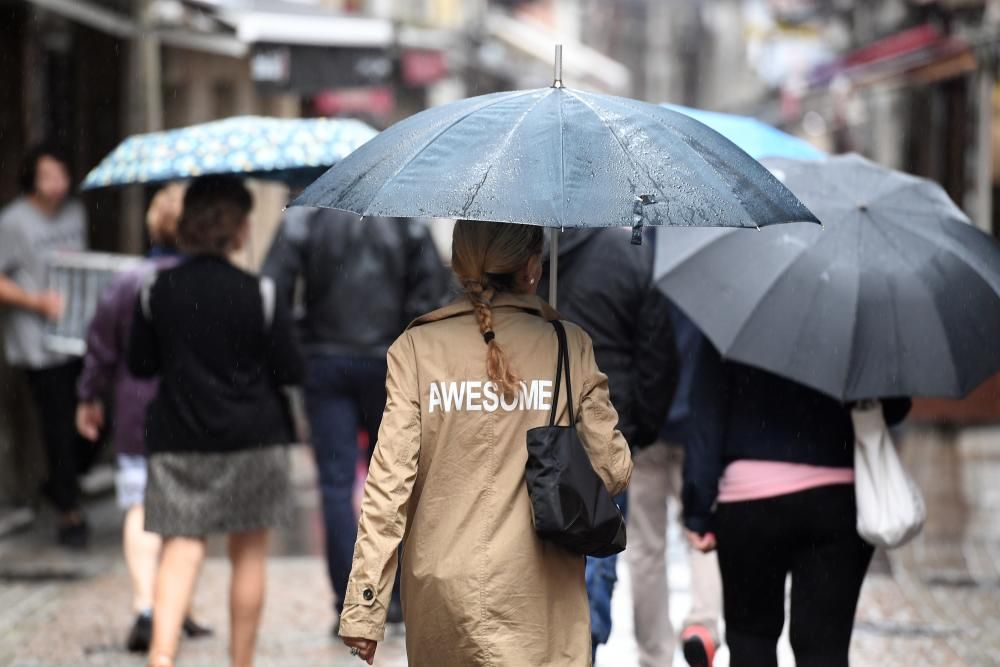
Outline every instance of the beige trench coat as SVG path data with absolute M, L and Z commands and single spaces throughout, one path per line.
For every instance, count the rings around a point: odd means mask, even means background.
M 589 665 L 591 661 L 589 611 L 584 578 L 584 559 L 540 540 L 533 531 L 530 503 L 524 479 L 527 429 L 547 424 L 558 345 L 553 327 L 546 322 L 558 315 L 536 296 L 499 295 L 494 302 L 494 327 L 498 341 L 524 384 L 517 399 L 505 400 L 486 379 L 486 348 L 468 300 L 464 299 L 415 321 L 388 351 L 387 403 L 365 489 L 358 534 L 340 629 L 340 635 L 382 640 L 397 563 L 397 548 L 402 540 L 402 593 L 409 664 L 415 667 Z M 594 467 L 613 495 L 625 490 L 633 468 L 628 446 L 616 428 L 618 416 L 610 401 L 607 380 L 596 365 L 589 337 L 577 326 L 567 325 L 578 430 Z M 567 423 L 564 390 L 558 400 L 560 423 Z

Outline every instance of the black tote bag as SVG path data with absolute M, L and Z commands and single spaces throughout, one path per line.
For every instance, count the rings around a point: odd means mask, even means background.
M 559 349 L 551 412 L 548 426 L 531 429 L 527 432 L 528 461 L 526 467 L 526 480 L 532 506 L 534 527 L 540 537 L 577 554 L 600 557 L 621 553 L 626 547 L 625 522 L 621 512 L 594 469 L 577 433 L 566 332 L 561 321 L 552 321 L 558 340 Z M 566 379 L 566 391 L 570 426 L 555 426 L 562 376 Z

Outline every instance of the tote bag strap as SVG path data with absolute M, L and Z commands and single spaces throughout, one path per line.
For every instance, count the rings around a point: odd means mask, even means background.
M 550 321 L 556 332 L 558 343 L 558 357 L 556 373 L 554 384 L 553 399 L 550 415 L 549 426 L 555 426 L 556 421 L 558 400 L 560 393 L 562 377 L 565 373 L 567 403 L 569 415 L 570 426 L 575 426 L 576 422 L 573 400 L 567 336 L 564 325 L 558 320 Z

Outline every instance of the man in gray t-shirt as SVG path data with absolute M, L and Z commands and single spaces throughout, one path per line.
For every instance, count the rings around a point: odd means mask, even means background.
M 81 368 L 80 361 L 49 351 L 44 344 L 45 321 L 59 319 L 63 308 L 63 297 L 46 289 L 46 261 L 51 252 L 80 251 L 86 247 L 86 214 L 80 202 L 70 198 L 70 176 L 67 162 L 55 148 L 38 147 L 29 152 L 21 171 L 22 195 L 0 211 L 0 322 L 2 326 L 3 347 L 7 362 L 25 372 L 42 426 L 49 467 L 44 492 L 60 513 L 58 539 L 65 546 L 82 547 L 87 543 L 87 527 L 80 510 L 78 477 L 92 451 L 81 443 L 75 431 L 75 384 Z
M 27 196 L 21 196 L 0 212 L 0 283 L 6 281 L 14 284 L 14 290 L 24 292 L 20 302 L 2 298 L 5 291 L 12 291 L 10 285 L 0 286 L 0 303 L 11 308 L 3 317 L 3 346 L 8 364 L 29 369 L 43 369 L 66 363 L 69 359 L 46 348 L 42 340 L 47 319 L 56 317 L 61 309 L 61 299 L 58 294 L 45 291 L 47 259 L 51 253 L 61 251 L 80 251 L 86 247 L 86 213 L 80 201 L 68 200 L 51 214 L 41 209 Z

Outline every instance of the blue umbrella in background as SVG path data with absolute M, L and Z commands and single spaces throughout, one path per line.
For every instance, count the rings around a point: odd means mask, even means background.
M 754 158 L 778 157 L 791 159 L 814 160 L 825 158 L 825 153 L 799 138 L 781 131 L 757 119 L 752 117 L 702 110 L 673 104 L 660 105 L 686 115 L 717 131 Z
M 167 131 L 136 135 L 126 139 L 86 176 L 81 187 L 85 190 L 135 184 L 151 184 L 187 179 L 206 174 L 236 174 L 256 178 L 281 181 L 294 185 L 305 185 L 378 133 L 365 123 L 352 119 L 286 119 L 251 116 L 240 116 Z

